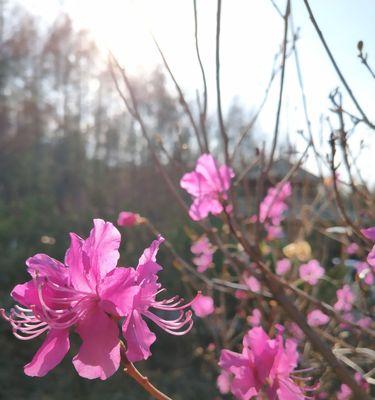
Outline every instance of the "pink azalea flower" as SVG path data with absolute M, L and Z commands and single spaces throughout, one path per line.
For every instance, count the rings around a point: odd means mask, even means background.
M 126 227 L 130 227 L 138 223 L 139 219 L 139 215 L 131 212 L 123 211 L 121 212 L 120 212 L 118 217 L 117 224 L 119 226 Z
M 284 212 L 288 210 L 288 206 L 285 202 L 287 198 L 291 196 L 292 192 L 290 181 L 285 183 L 276 185 L 277 186 L 269 188 L 267 194 L 263 201 L 261 202 L 259 212 L 259 220 L 263 223 L 267 220 L 271 221 L 272 225 L 279 226 L 282 220 Z
M 198 267 L 197 270 L 202 273 L 206 271 L 206 270 L 214 265 L 212 263 L 213 259 L 213 255 L 215 251 L 211 244 L 206 236 L 203 236 L 197 240 L 191 247 L 191 252 L 197 256 L 193 259 L 193 263 Z
M 264 226 L 267 232 L 267 237 L 266 239 L 270 241 L 273 240 L 282 238 L 284 235 L 282 227 L 280 226 L 271 225 L 266 223 Z
M 292 266 L 290 260 L 287 258 L 283 258 L 285 259 L 278 260 L 276 264 L 276 273 L 279 275 L 283 275 L 289 271 L 291 267 Z
M 216 215 L 222 213 L 224 209 L 222 202 L 228 198 L 227 193 L 230 187 L 231 180 L 234 176 L 233 170 L 229 167 L 225 165 L 219 166 L 214 157 L 210 154 L 202 154 L 199 158 L 196 165 L 195 171 L 185 174 L 182 178 L 180 182 L 181 187 L 187 191 L 193 197 L 193 202 L 190 208 L 189 215 L 194 221 L 201 220 L 207 217 L 209 213 Z
M 261 289 L 261 284 L 258 279 L 253 276 L 245 274 L 244 275 L 244 281 L 251 291 L 255 293 L 260 293 Z
M 222 350 L 219 365 L 223 371 L 231 374 L 232 378 L 230 389 L 232 393 L 237 399 L 246 400 L 258 398 L 264 393 L 269 399 L 292 400 L 305 399 L 304 390 L 297 384 L 293 380 L 292 374 L 297 366 L 298 355 L 296 342 L 288 338 L 285 343 L 280 332 L 275 339 L 271 339 L 261 327 L 254 327 L 245 336 L 243 340 L 243 348 L 242 353 L 237 353 L 226 349 Z
M 255 308 L 250 316 L 247 317 L 247 319 L 248 323 L 254 327 L 261 325 L 261 321 L 262 315 L 260 311 L 260 310 Z
M 345 248 L 345 252 L 350 255 L 356 254 L 358 252 L 359 248 L 358 244 L 354 242 L 352 243 L 351 243 Z
M 351 290 L 350 286 L 348 285 L 344 285 L 341 289 L 337 290 L 336 294 L 338 299 L 336 303 L 334 305 L 334 309 L 338 311 L 343 311 L 347 312 L 352 310 L 352 306 L 355 300 L 355 296 Z
M 14 335 L 21 340 L 32 339 L 46 332 L 47 336 L 32 360 L 24 369 L 26 375 L 42 377 L 60 363 L 70 348 L 69 335 L 71 329 L 75 330 L 82 339 L 82 345 L 73 359 L 73 363 L 80 376 L 90 379 L 98 378 L 105 380 L 118 369 L 120 362 L 120 343 L 118 321 L 125 316 L 122 328 L 123 335 L 126 340 L 127 356 L 130 361 L 144 360 L 151 354 L 150 347 L 156 337 L 149 329 L 143 317 L 147 317 L 166 331 L 177 335 L 185 333 L 192 328 L 191 310 L 186 313 L 182 311 L 187 305 L 183 306 L 178 298 L 160 301 L 156 301 L 156 295 L 162 291 L 156 274 L 163 268 L 156 262 L 156 255 L 163 238 L 159 237 L 143 254 L 136 269 L 115 267 L 119 258 L 120 232 L 110 223 L 96 218 L 88 239 L 83 239 L 72 232 L 70 247 L 67 251 L 64 264 L 44 254 L 37 254 L 26 261 L 32 280 L 16 286 L 10 295 L 22 306 L 15 305 L 8 316 L 1 309 L 1 314 L 12 326 Z M 171 321 L 162 319 L 153 314 L 151 308 L 170 311 L 180 310 L 180 317 Z
M 327 324 L 329 322 L 330 318 L 320 310 L 318 309 L 317 309 L 310 312 L 307 317 L 307 321 L 310 326 L 316 327 Z
M 209 315 L 213 313 L 215 308 L 214 306 L 214 302 L 213 297 L 200 295 L 192 302 L 191 306 L 193 310 L 197 317 L 204 318 Z
M 302 264 L 299 269 L 299 273 L 300 277 L 303 281 L 307 282 L 311 285 L 315 285 L 317 284 L 319 279 L 324 275 L 325 271 L 321 266 L 317 260 L 311 260 L 306 264 Z

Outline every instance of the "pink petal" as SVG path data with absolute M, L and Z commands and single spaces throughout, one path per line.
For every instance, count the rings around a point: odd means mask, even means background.
M 160 244 L 164 242 L 164 238 L 159 235 L 158 239 L 153 241 L 149 248 L 146 248 L 143 253 L 139 260 L 138 265 L 136 270 L 137 274 L 137 278 L 138 282 L 140 282 L 145 279 L 148 280 L 151 278 L 154 279 L 156 274 L 163 268 L 156 262 L 156 258 L 159 248 Z
M 226 371 L 222 371 L 220 375 L 218 376 L 217 381 L 217 385 L 221 394 L 227 394 L 230 392 L 231 384 L 231 379 L 232 381 L 230 374 Z
M 43 343 L 34 356 L 31 362 L 24 367 L 24 371 L 26 375 L 40 377 L 44 376 L 51 370 L 60 363 L 70 348 L 69 335 L 69 330 L 50 330 Z
M 229 371 L 234 367 L 240 367 L 245 366 L 248 362 L 248 361 L 242 354 L 234 352 L 229 350 L 223 349 L 221 352 L 219 363 L 220 368 Z
M 70 233 L 71 244 L 69 248 L 66 253 L 65 259 L 65 263 L 69 268 L 69 272 L 71 283 L 75 289 L 86 292 L 90 292 L 95 289 L 90 284 L 84 267 L 83 260 L 82 248 L 84 240 L 74 233 Z
M 120 245 L 121 237 L 119 232 L 112 223 L 104 221 L 100 219 L 94 219 L 94 228 L 91 230 L 89 238 L 84 241 L 82 248 L 84 255 L 83 259 L 85 266 L 85 270 L 88 275 L 90 280 L 95 280 L 96 283 L 99 283 L 101 279 L 115 268 L 120 255 L 118 250 Z
M 303 400 L 306 398 L 303 393 L 300 387 L 296 384 L 290 379 L 281 379 L 279 382 L 279 387 L 277 390 L 278 399 L 281 400 Z
M 39 304 L 37 289 L 35 282 L 32 280 L 22 284 L 16 285 L 11 293 L 12 298 L 18 303 L 27 307 L 34 305 Z
M 126 349 L 127 347 L 126 355 L 129 360 L 133 362 L 147 359 L 151 355 L 150 346 L 155 342 L 156 338 L 155 334 L 150 331 L 146 323 L 142 318 L 141 314 L 136 310 L 134 310 L 130 318 L 124 322 L 123 327 L 123 334 L 126 341 Z
M 58 261 L 44 254 L 37 254 L 29 258 L 26 262 L 28 269 L 29 274 L 34 278 L 37 276 L 42 277 L 47 277 L 57 283 L 65 282 L 68 278 L 68 270 L 65 265 Z
M 126 316 L 130 314 L 134 305 L 134 298 L 139 292 L 141 288 L 135 284 L 134 280 L 135 278 L 135 270 L 132 268 L 121 268 L 116 268 L 107 275 L 100 284 L 98 290 L 101 301 L 100 306 L 106 312 L 111 315 Z
M 189 212 L 189 216 L 195 221 L 201 220 L 207 217 L 210 212 L 214 215 L 218 215 L 223 211 L 223 207 L 221 203 L 213 196 L 207 196 L 203 197 L 199 197 L 195 199 L 190 208 Z
M 364 236 L 370 240 L 375 241 L 375 226 L 366 229 L 362 229 L 361 231 Z
M 188 192 L 191 196 L 198 197 L 203 196 L 211 192 L 212 188 L 208 185 L 206 179 L 200 174 L 196 172 L 185 173 L 180 182 L 180 186 Z
M 103 381 L 116 372 L 120 364 L 120 350 L 119 333 L 117 323 L 106 315 L 100 308 L 96 308 L 78 325 L 77 332 L 81 337 L 83 342 L 78 353 L 73 359 L 73 363 L 79 375 L 85 378 L 92 379 L 99 378 Z

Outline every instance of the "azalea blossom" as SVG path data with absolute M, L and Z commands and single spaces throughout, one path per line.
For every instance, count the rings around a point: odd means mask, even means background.
M 336 294 L 338 299 L 336 303 L 334 305 L 334 309 L 339 311 L 343 311 L 347 312 L 352 310 L 352 306 L 355 300 L 355 296 L 351 289 L 349 285 L 344 285 L 341 289 L 337 290 Z
M 279 275 L 283 275 L 289 271 L 292 265 L 289 259 L 285 258 L 282 259 L 277 261 L 276 266 L 276 273 Z
M 191 252 L 197 256 L 193 258 L 193 263 L 197 266 L 197 270 L 202 273 L 206 271 L 206 270 L 214 265 L 212 263 L 213 259 L 213 255 L 215 251 L 209 240 L 207 236 L 203 236 L 197 240 L 191 247 Z
M 81 347 L 73 359 L 73 364 L 80 376 L 91 379 L 97 378 L 106 379 L 118 369 L 120 362 L 120 335 L 118 321 L 124 318 L 122 325 L 122 334 L 126 341 L 126 355 L 131 362 L 149 358 L 151 344 L 157 339 L 149 329 L 143 317 L 146 317 L 171 334 L 180 335 L 189 331 L 193 325 L 191 311 L 182 311 L 192 303 L 181 305 L 182 300 L 176 297 L 168 300 L 156 300 L 156 296 L 164 290 L 158 282 L 157 274 L 162 268 L 156 261 L 156 255 L 163 238 L 159 237 L 144 251 L 136 269 L 116 267 L 119 258 L 120 232 L 110 223 L 97 218 L 88 238 L 84 239 L 71 232 L 71 244 L 66 254 L 64 264 L 44 254 L 37 254 L 26 261 L 31 280 L 14 288 L 10 295 L 21 305 L 15 305 L 8 316 L 2 308 L 1 314 L 12 326 L 14 335 L 21 340 L 30 340 L 47 332 L 45 340 L 30 362 L 24 367 L 25 375 L 42 377 L 60 363 L 70 348 L 69 335 L 71 330 L 75 330 L 82 339 Z M 167 311 L 179 312 L 179 317 L 172 320 L 165 320 L 152 313 L 152 308 Z
M 260 205 L 259 214 L 259 220 L 263 223 L 268 220 L 275 226 L 279 226 L 283 218 L 283 214 L 288 210 L 288 206 L 285 202 L 287 198 L 291 196 L 292 192 L 291 183 L 286 181 L 285 183 L 281 183 L 269 189 L 266 196 L 263 200 Z
M 130 227 L 137 224 L 140 218 L 139 214 L 133 213 L 134 212 L 121 211 L 119 214 L 117 221 L 117 225 L 119 226 L 126 227 Z
M 311 260 L 306 264 L 302 264 L 299 269 L 299 273 L 300 277 L 303 281 L 307 282 L 311 285 L 315 285 L 317 284 L 319 279 L 324 275 L 325 271 L 323 267 L 321 267 L 321 266 L 317 260 Z
M 200 295 L 200 296 L 195 299 L 192 303 L 191 306 L 194 312 L 198 317 L 203 318 L 213 313 L 215 309 L 214 305 L 214 301 L 212 297 Z
M 324 313 L 321 310 L 317 309 L 308 313 L 307 317 L 307 321 L 309 325 L 315 327 L 323 325 L 326 325 L 329 321 L 330 318 Z
M 247 317 L 247 322 L 254 327 L 261 325 L 261 321 L 262 315 L 260 310 L 256 308 L 255 308 L 250 316 Z
M 257 399 L 262 395 L 267 395 L 268 399 L 293 400 L 305 399 L 304 391 L 307 390 L 296 383 L 294 375 L 298 359 L 297 345 L 295 341 L 291 339 L 286 339 L 285 344 L 280 331 L 275 339 L 271 339 L 261 327 L 254 327 L 243 337 L 243 348 L 242 353 L 237 353 L 226 349 L 222 350 L 219 365 L 223 372 L 229 373 L 232 377 L 230 384 L 230 390 L 237 399 L 244 400 Z M 218 382 L 225 388 L 226 382 Z M 224 381 L 223 377 L 220 381 Z
M 193 197 L 193 202 L 190 208 L 189 213 L 190 217 L 195 221 L 204 219 L 210 214 L 217 215 L 224 211 L 223 201 L 228 199 L 227 193 L 231 184 L 231 179 L 235 176 L 233 170 L 229 167 L 225 165 L 219 166 L 217 162 L 211 154 L 202 154 L 198 160 L 194 171 L 185 174 L 182 178 L 180 182 L 181 187 L 187 191 Z

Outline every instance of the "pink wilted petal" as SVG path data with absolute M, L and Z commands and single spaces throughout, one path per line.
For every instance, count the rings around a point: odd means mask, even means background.
M 197 317 L 203 318 L 213 313 L 215 308 L 214 307 L 214 302 L 213 297 L 200 295 L 196 299 L 192 304 L 192 308 Z
M 24 367 L 24 371 L 27 376 L 40 377 L 47 375 L 46 374 L 60 363 L 70 348 L 69 335 L 69 330 L 50 330 L 43 343 L 34 356 L 31 362 Z
M 290 260 L 286 258 L 283 259 L 279 260 L 278 260 L 276 264 L 276 273 L 279 275 L 283 275 L 289 271 L 292 265 L 291 264 Z
M 116 322 L 106 315 L 100 308 L 96 308 L 83 320 L 79 324 L 77 328 L 77 332 L 80 336 L 83 342 L 78 353 L 73 359 L 73 363 L 79 375 L 82 377 L 90 379 L 100 378 L 101 380 L 105 380 L 116 372 L 120 364 L 120 353 L 119 330 Z
M 309 325 L 315 327 L 327 324 L 329 321 L 329 317 L 320 310 L 318 309 L 317 309 L 310 312 L 307 317 L 307 321 Z
M 126 355 L 128 359 L 132 362 L 143 360 L 146 360 L 151 355 L 150 346 L 155 342 L 156 338 L 155 334 L 150 331 L 146 323 L 142 318 L 141 314 L 135 309 L 129 319 L 124 322 L 123 327 L 123 334 L 126 341 Z
M 124 227 L 130 227 L 134 225 L 138 222 L 139 216 L 138 214 L 130 212 L 125 211 L 121 211 L 119 214 L 117 221 L 117 225 Z
M 361 231 L 364 236 L 368 239 L 375 242 L 375 226 L 366 229 L 362 229 Z
M 94 219 L 94 228 L 91 230 L 89 238 L 84 241 L 82 248 L 83 254 L 84 252 L 83 260 L 85 267 L 85 271 L 88 275 L 91 282 L 99 283 L 102 278 L 116 267 L 120 255 L 118 250 L 120 245 L 121 237 L 120 232 L 116 229 L 112 223 L 104 221 L 100 219 Z

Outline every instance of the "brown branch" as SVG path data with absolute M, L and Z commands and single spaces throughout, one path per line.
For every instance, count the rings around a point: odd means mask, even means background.
M 343 75 L 335 60 L 331 51 L 328 46 L 326 41 L 313 14 L 310 6 L 308 0 L 303 0 L 307 9 L 310 19 L 323 45 L 324 49 L 325 49 L 334 68 L 342 83 L 346 89 L 357 109 L 363 118 L 362 121 L 367 124 L 370 128 L 375 129 L 375 125 L 370 122 L 362 108 L 359 104 L 351 89 Z
M 132 362 L 130 362 L 126 356 L 125 351 L 125 347 L 123 343 L 121 343 L 121 358 L 124 365 L 124 372 L 137 382 L 140 386 L 156 400 L 172 400 L 172 399 L 159 390 L 150 382 L 148 378 L 141 374 L 137 369 Z

